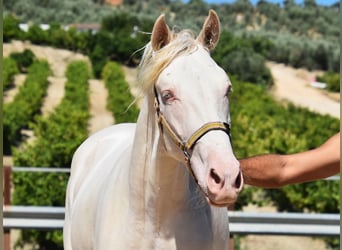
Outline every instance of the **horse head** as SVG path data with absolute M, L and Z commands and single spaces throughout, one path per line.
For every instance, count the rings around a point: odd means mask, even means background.
M 217 45 L 220 33 L 220 23 L 218 17 L 211 9 L 197 38 L 188 30 L 184 30 L 177 33 L 172 32 L 166 23 L 163 14 L 155 22 L 151 36 L 150 49 L 146 49 L 141 66 L 142 81 L 146 83 L 148 78 L 152 86 L 155 98 L 156 113 L 161 132 L 163 136 L 166 150 L 171 156 L 183 162 L 186 157 L 185 162 L 210 204 L 217 206 L 226 206 L 235 202 L 243 185 L 243 181 L 239 163 L 233 152 L 230 137 L 230 124 L 229 101 L 228 97 L 232 87 L 229 78 L 222 68 L 217 65 L 210 55 L 210 51 Z

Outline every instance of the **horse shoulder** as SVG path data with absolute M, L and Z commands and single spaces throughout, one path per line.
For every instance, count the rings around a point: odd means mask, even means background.
M 135 124 L 122 124 L 109 127 L 98 132 L 91 136 L 85 141 L 81 145 L 77 150 L 74 155 L 71 168 L 71 175 L 68 184 L 66 202 L 66 220 L 68 220 L 72 241 L 75 245 L 79 244 L 84 245 L 84 249 L 87 249 L 86 245 L 92 244 L 94 232 L 90 232 L 95 226 L 97 214 L 101 209 L 98 204 L 104 188 L 111 180 L 109 180 L 116 170 L 117 164 L 123 158 L 127 159 L 127 155 L 123 156 L 124 152 L 129 152 L 129 149 L 132 145 L 135 132 Z
M 101 162 L 102 162 L 109 157 L 113 158 L 117 158 L 121 156 L 116 152 L 128 141 L 133 138 L 135 130 L 135 124 L 118 124 L 104 129 L 92 135 L 83 142 L 79 147 L 74 154 L 72 161 L 71 168 L 71 173 L 69 183 L 74 183 L 74 187 L 69 188 L 77 192 L 79 187 L 86 177 L 90 175 L 91 172 L 96 172 L 97 167 L 102 166 Z M 103 167 L 109 167 L 108 165 Z M 115 152 L 112 154 L 110 153 Z

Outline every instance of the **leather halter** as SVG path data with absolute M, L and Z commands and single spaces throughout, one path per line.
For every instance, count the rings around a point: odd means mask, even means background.
M 172 128 L 160 109 L 160 105 L 157 93 L 156 87 L 154 86 L 155 101 L 155 105 L 157 116 L 157 120 L 161 133 L 166 132 L 172 140 L 181 150 L 184 154 L 188 169 L 195 179 L 197 181 L 195 176 L 190 165 L 190 160 L 192 153 L 194 147 L 198 140 L 199 140 L 206 134 L 211 131 L 217 130 L 221 130 L 225 132 L 228 136 L 231 142 L 230 130 L 230 126 L 228 123 L 219 121 L 215 122 L 209 122 L 204 124 L 189 137 L 187 141 L 183 141 L 180 137 Z

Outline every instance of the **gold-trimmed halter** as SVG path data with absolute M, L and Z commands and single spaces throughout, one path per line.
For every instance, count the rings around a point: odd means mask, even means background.
M 155 106 L 157 115 L 157 121 L 162 134 L 165 127 L 165 130 L 174 143 L 180 148 L 183 153 L 185 157 L 186 164 L 188 169 L 197 182 L 197 179 L 194 174 L 190 164 L 190 160 L 192 153 L 194 147 L 198 140 L 202 138 L 206 134 L 211 131 L 216 130 L 220 130 L 225 132 L 228 136 L 231 142 L 230 130 L 230 126 L 228 123 L 219 121 L 206 123 L 197 130 L 189 137 L 187 141 L 184 142 L 177 133 L 173 130 L 163 114 L 160 109 L 160 105 L 156 88 L 154 85 L 155 102 Z

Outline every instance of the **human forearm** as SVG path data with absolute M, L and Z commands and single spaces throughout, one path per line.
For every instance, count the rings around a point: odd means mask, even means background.
M 338 133 L 321 146 L 315 149 L 308 151 L 296 154 L 288 155 L 286 161 L 286 167 L 283 174 L 285 176 L 286 182 L 285 184 L 290 184 L 299 183 L 321 179 L 337 174 L 340 170 L 340 152 L 339 133 Z
M 340 157 L 340 133 L 337 133 L 321 146 L 315 149 L 299 153 L 287 155 L 281 155 L 271 154 L 252 157 L 240 160 L 240 163 L 244 178 L 246 184 L 267 188 L 275 188 L 290 184 L 298 183 L 322 179 L 335 174 L 339 173 Z
M 250 185 L 257 186 L 265 188 L 275 188 L 279 187 L 283 185 L 283 177 L 282 175 L 284 166 L 286 165 L 286 156 L 282 155 L 272 154 L 268 154 L 266 155 L 261 155 L 239 160 L 245 183 Z

